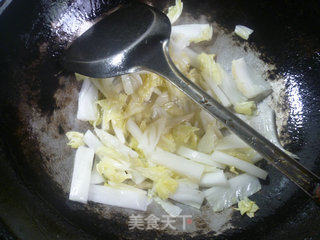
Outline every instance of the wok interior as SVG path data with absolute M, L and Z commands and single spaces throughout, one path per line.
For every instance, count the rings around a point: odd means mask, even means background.
M 59 57 L 69 43 L 102 15 L 117 5 L 117 0 L 107 5 L 95 0 L 96 5 L 75 1 L 68 5 L 53 4 L 42 12 L 48 24 L 36 23 L 26 41 L 27 50 L 21 51 L 24 55 L 21 62 L 17 61 L 13 65 L 15 73 L 8 76 L 13 79 L 8 85 L 9 91 L 3 96 L 11 96 L 5 102 L 8 113 L 2 121 L 7 128 L 3 131 L 7 134 L 7 146 L 17 150 L 8 154 L 16 157 L 12 162 L 14 168 L 31 189 L 39 194 L 41 198 L 74 224 L 90 234 L 97 236 L 118 235 L 131 238 L 137 234 L 146 237 L 177 235 L 199 236 L 225 234 L 234 235 L 257 228 L 267 230 L 265 223 L 277 217 L 280 221 L 288 215 L 289 209 L 294 210 L 296 206 L 307 200 L 293 184 L 265 162 L 260 163 L 269 173 L 269 179 L 263 183 L 262 190 L 251 198 L 260 206 L 259 213 L 253 222 L 230 209 L 214 214 L 207 204 L 200 211 L 180 205 L 183 209 L 183 215 L 193 215 L 193 224 L 187 227 L 187 233 L 182 230 L 182 219 L 177 219 L 178 231 L 149 231 L 145 233 L 137 231 L 128 231 L 127 222 L 130 214 L 139 214 L 145 217 L 152 213 L 157 216 L 165 214 L 159 205 L 152 204 L 146 213 L 91 203 L 85 205 L 69 201 L 68 197 L 73 165 L 74 151 L 66 145 L 65 132 L 74 129 L 83 133 L 90 125 L 75 119 L 77 108 L 77 97 L 81 83 L 77 82 L 71 73 L 65 72 L 59 62 Z M 312 113 L 317 111 L 314 102 L 320 100 L 309 100 L 320 94 L 308 86 L 314 83 L 315 74 L 303 70 L 320 62 L 319 57 L 312 62 L 313 54 L 320 54 L 313 49 L 311 36 L 309 40 L 309 62 L 298 63 L 291 60 L 291 51 L 299 51 L 305 45 L 292 46 L 286 42 L 285 35 L 281 35 L 281 27 L 275 27 L 275 31 L 280 31 L 276 38 L 270 29 L 270 15 L 259 15 L 253 11 L 264 6 L 254 3 L 247 9 L 244 3 L 216 1 L 212 2 L 184 1 L 184 13 L 178 23 L 200 22 L 209 21 L 214 27 L 213 41 L 202 46 L 205 51 L 216 53 L 222 62 L 227 63 L 223 66 L 229 71 L 231 59 L 246 56 L 250 64 L 270 82 L 274 89 L 271 100 L 276 111 L 278 129 L 282 143 L 287 144 L 288 149 L 299 155 L 303 164 L 319 171 L 319 144 L 317 124 L 320 120 L 320 116 Z M 245 42 L 235 37 L 232 33 L 235 24 L 251 25 L 255 31 L 251 41 Z M 162 9 L 168 8 L 169 2 L 154 1 L 150 3 Z M 36 30 L 40 30 L 38 38 L 34 36 Z M 280 50 L 288 52 L 283 54 Z

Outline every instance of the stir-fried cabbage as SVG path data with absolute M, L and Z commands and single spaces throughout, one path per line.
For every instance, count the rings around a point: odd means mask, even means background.
M 96 167 L 97 163 L 95 163 L 92 170 L 91 175 L 90 184 L 101 184 L 105 182 L 105 178 L 98 172 Z
M 169 177 L 168 178 L 162 177 L 155 183 L 155 190 L 158 196 L 163 199 L 167 199 L 169 196 L 171 194 L 176 192 L 178 185 L 177 181 Z
M 219 163 L 224 164 L 238 168 L 238 169 L 248 173 L 249 174 L 258 177 L 262 179 L 266 179 L 268 173 L 265 171 L 250 163 L 246 161 L 244 161 L 234 157 L 222 152 L 216 151 L 212 154 L 212 156 L 213 160 Z
M 172 26 L 171 39 L 173 47 L 176 48 L 182 49 L 190 45 L 191 42 L 198 43 L 202 41 L 207 41 L 211 39 L 212 37 L 213 32 L 212 27 L 208 24 L 188 24 L 184 25 Z
M 116 149 L 119 152 L 124 155 L 128 157 L 138 157 L 138 155 L 135 151 L 128 147 L 119 140 L 119 139 L 103 130 L 97 128 L 96 127 L 95 132 L 100 139 L 103 144 L 108 147 Z
M 132 176 L 125 171 L 129 170 L 122 164 L 112 159 L 107 158 L 103 158 L 96 166 L 97 172 L 106 179 L 113 182 L 117 183 L 121 183 L 128 179 L 132 178 Z
M 252 218 L 257 210 L 259 210 L 259 208 L 255 202 L 250 200 L 248 197 L 245 197 L 244 199 L 238 202 L 238 208 L 234 208 L 237 210 L 239 210 L 241 215 L 246 214 L 247 214 L 248 217 Z
M 258 76 L 247 64 L 244 59 L 245 58 L 239 58 L 241 59 L 233 60 L 232 63 L 232 73 L 237 85 L 238 89 L 242 92 L 244 96 L 251 99 L 260 95 L 268 93 L 270 90 L 270 85 L 266 83 L 266 82 L 262 80 L 261 76 Z
M 199 129 L 198 128 L 191 125 L 182 123 L 178 125 L 172 129 L 172 136 L 174 140 L 177 145 L 183 145 L 188 146 L 192 148 L 196 148 L 198 141 L 199 138 L 197 134 L 196 134 Z
M 127 95 L 123 94 L 119 94 L 116 98 L 112 98 L 100 100 L 95 103 L 100 107 L 101 117 L 101 127 L 103 130 L 107 130 L 111 127 L 110 124 L 112 121 L 112 126 L 117 128 L 124 129 L 124 116 L 123 118 L 124 111 L 124 107 L 126 103 Z M 100 124 L 95 124 L 98 125 Z
M 200 66 L 200 70 L 203 77 L 205 79 L 213 80 L 217 85 L 220 85 L 222 80 L 222 78 L 220 70 L 218 67 L 218 66 L 215 61 L 215 54 L 209 54 L 201 53 L 198 57 L 199 64 Z
M 179 203 L 200 209 L 205 198 L 215 211 L 220 211 L 238 202 L 238 209 L 252 218 L 258 206 L 247 198 L 262 188 L 257 178 L 265 179 L 268 173 L 253 164 L 262 157 L 239 138 L 226 129 L 223 124 L 202 109 L 162 77 L 154 73 L 145 71 L 111 78 L 99 79 L 90 78 L 76 73 L 76 80 L 83 81 L 78 101 L 77 119 L 88 122 L 88 130 L 83 134 L 72 130 L 66 134 L 69 146 L 77 149 L 74 165 L 70 194 L 70 200 L 82 202 L 92 201 L 104 204 L 145 211 L 153 199 L 171 216 L 178 216 L 183 210 L 175 204 Z M 232 75 L 219 64 L 214 53 L 197 52 L 192 44 L 211 40 L 214 28 L 209 24 L 185 24 L 173 26 L 169 51 L 173 61 L 181 72 L 215 99 L 232 111 L 271 141 L 281 147 L 275 134 L 271 108 L 263 102 L 259 104 L 256 102 L 267 95 L 271 87 L 247 65 L 243 58 L 232 61 Z M 173 24 L 182 13 L 183 4 L 180 0 L 176 0 L 176 5 L 169 8 L 167 16 Z M 249 36 L 248 30 L 243 36 Z
M 89 191 L 88 201 L 91 201 L 104 204 L 121 207 L 134 209 L 144 211 L 146 211 L 147 207 L 150 203 L 146 193 L 142 192 L 141 190 L 137 189 L 128 188 L 128 189 L 109 186 L 91 185 Z
M 154 183 L 154 191 L 160 198 L 166 200 L 169 196 L 169 195 L 175 192 L 178 186 L 178 182 L 172 177 L 174 177 L 174 173 L 172 171 L 165 167 L 161 166 L 153 166 L 155 167 L 141 168 L 137 169 L 140 171 L 142 175 L 149 179 L 151 179 Z
M 261 185 L 256 177 L 251 176 L 246 174 L 242 174 L 228 180 L 228 186 L 215 186 L 211 188 L 204 191 L 204 195 L 208 202 L 212 207 L 214 211 L 220 211 L 231 206 L 236 203 L 252 195 L 261 189 Z
M 103 147 L 103 145 L 97 137 L 89 130 L 88 129 L 83 138 L 84 143 L 87 145 L 87 146 L 95 151 L 96 154 L 98 150 L 102 147 Z
M 176 150 L 176 143 L 174 138 L 172 134 L 171 133 L 167 133 L 167 134 L 162 135 L 159 140 L 158 145 L 161 149 L 171 152 L 175 152 Z
M 66 133 L 66 135 L 69 141 L 67 144 L 68 145 L 73 148 L 77 148 L 83 145 L 84 145 L 84 139 L 83 141 L 84 135 L 81 133 L 73 131 L 70 131 Z
M 224 92 L 223 92 L 219 86 L 221 85 L 222 81 L 223 71 L 222 73 L 221 69 L 218 64 L 214 61 L 215 55 L 213 54 L 209 54 L 201 53 L 198 57 L 199 66 L 201 73 L 202 76 L 210 90 L 214 95 L 224 106 L 228 107 L 231 105 L 230 101 Z
M 78 102 L 78 106 L 77 119 L 84 121 L 93 121 L 97 119 L 98 115 L 98 111 L 97 107 L 95 103 L 98 99 L 98 91 L 94 85 L 93 85 L 89 79 L 85 79 L 83 82 L 82 87 L 79 94 Z
M 200 186 L 205 187 L 220 186 L 228 186 L 228 183 L 227 178 L 223 171 L 222 170 L 218 170 L 215 172 L 209 173 L 203 174 L 203 175 L 200 181 Z
M 253 33 L 253 30 L 245 26 L 241 25 L 236 25 L 235 28 L 234 32 L 239 36 L 244 39 L 247 40 L 248 40 L 249 36 Z
M 220 164 L 214 161 L 212 157 L 209 155 L 199 151 L 196 151 L 192 149 L 185 147 L 181 146 L 177 151 L 177 154 L 184 157 L 199 163 L 201 163 L 205 165 L 214 166 L 214 167 L 223 168 L 223 165 Z
M 218 151 L 229 149 L 245 148 L 249 146 L 237 136 L 233 134 L 228 134 L 218 141 L 217 145 L 215 149 L 216 150 L 220 150 Z
M 204 196 L 202 192 L 197 189 L 191 188 L 186 184 L 180 181 L 179 186 L 176 192 L 170 196 L 171 199 L 184 204 L 187 205 L 200 209 L 204 199 Z
M 198 163 L 194 162 L 193 162 L 175 154 L 168 152 L 165 151 L 158 148 L 151 156 L 151 160 L 156 163 L 164 166 L 180 174 L 189 178 L 194 181 L 200 181 L 200 179 L 204 169 L 204 166 Z
M 198 144 L 197 149 L 201 152 L 207 153 L 208 154 L 212 153 L 216 145 L 220 138 L 222 138 L 222 135 L 220 131 L 216 125 L 214 124 L 209 124 L 207 127 L 205 134 L 203 135 Z
M 154 197 L 155 202 L 161 205 L 161 206 L 171 217 L 175 217 L 179 216 L 182 210 L 181 208 L 175 205 L 168 200 L 163 200 L 157 197 Z
M 256 109 L 256 105 L 254 101 L 249 101 L 245 102 L 240 102 L 235 104 L 234 107 L 234 108 L 237 113 L 248 115 L 253 115 L 253 114 Z
M 75 157 L 73 172 L 69 197 L 70 200 L 86 203 L 88 199 L 89 188 L 90 184 L 91 172 L 93 161 L 94 156 L 94 152 L 92 149 L 82 146 L 80 146 L 77 150 Z
M 183 8 L 183 2 L 182 4 L 181 0 L 176 0 L 175 5 L 176 6 L 173 6 L 169 7 L 167 15 L 172 25 L 178 18 L 179 18 L 182 12 Z

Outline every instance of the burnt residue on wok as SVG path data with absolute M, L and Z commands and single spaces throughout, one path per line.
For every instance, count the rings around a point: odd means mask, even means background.
M 127 231 L 127 217 L 114 210 L 109 213 L 111 218 L 107 220 L 101 217 L 99 208 L 95 213 L 87 209 L 92 208 L 68 201 L 64 188 L 68 189 L 68 182 L 64 186 L 58 185 L 55 176 L 70 176 L 72 162 L 62 161 L 63 155 L 57 158 L 57 154 L 52 155 L 50 145 L 61 144 L 61 154 L 68 151 L 64 145 L 64 133 L 71 128 L 68 116 L 74 109 L 76 101 L 73 97 L 77 93 L 79 86 L 70 73 L 64 72 L 59 58 L 69 43 L 100 16 L 123 2 L 119 1 L 96 0 L 84 1 L 37 1 L 13 1 L 0 17 L 0 31 L 5 34 L 0 39 L 1 67 L 0 71 L 1 81 L 0 96 L 1 126 L 1 185 L 7 186 L 1 189 L 1 216 L 13 231 L 14 218 L 9 219 L 7 215 L 18 216 L 24 211 L 28 213 L 25 221 L 41 230 L 40 238 L 55 238 L 56 234 L 60 234 L 61 238 L 77 239 L 101 238 L 105 236 L 128 238 L 151 238 L 172 239 L 188 238 L 189 234 L 171 235 L 162 231 Z M 231 33 L 236 24 L 247 25 L 256 30 L 247 44 L 237 38 L 235 43 L 261 53 L 260 59 L 276 67 L 267 73 L 272 81 L 283 80 L 285 87 L 277 107 L 288 114 L 287 123 L 282 127 L 281 139 L 288 149 L 299 155 L 302 163 L 320 174 L 320 128 L 320 83 L 320 41 L 317 31 L 319 24 L 319 3 L 315 1 L 200 1 L 193 0 L 184 2 L 186 12 L 191 12 L 195 16 L 205 15 L 211 20 L 216 21 L 226 33 Z M 270 166 L 266 165 L 271 177 L 264 184 L 262 191 L 254 197 L 261 209 L 256 218 L 252 220 L 235 213 L 228 224 L 232 227 L 216 238 L 247 239 L 253 236 L 260 239 L 285 238 L 299 239 L 310 236 L 316 238 L 320 234 L 316 228 L 320 211 L 291 183 Z M 214 236 L 216 232 L 202 233 L 208 227 L 199 220 L 198 231 L 191 235 L 197 239 Z M 163 1 L 147 1 L 151 4 L 162 9 L 168 7 L 170 3 Z M 15 206 L 18 210 L 13 214 Z M 35 132 L 44 134 L 38 136 Z

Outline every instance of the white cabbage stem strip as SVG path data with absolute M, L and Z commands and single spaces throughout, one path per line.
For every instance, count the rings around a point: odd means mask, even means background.
M 231 166 L 233 166 L 242 171 L 246 172 L 251 175 L 254 176 L 258 177 L 262 179 L 266 179 L 268 173 L 260 168 L 252 164 L 234 157 L 222 152 L 216 151 L 211 155 L 213 157 L 214 161 Z
M 77 150 L 75 157 L 74 164 L 73 172 L 70 191 L 69 198 L 71 200 L 86 203 L 88 199 L 88 195 L 91 177 L 91 171 L 93 162 L 94 154 L 94 150 L 86 147 L 80 146 Z

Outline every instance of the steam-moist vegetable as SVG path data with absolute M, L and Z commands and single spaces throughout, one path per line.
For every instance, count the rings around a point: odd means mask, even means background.
M 216 167 L 220 168 L 224 168 L 224 166 L 223 165 L 216 162 L 215 162 L 211 156 L 202 152 L 198 151 L 182 146 L 177 150 L 177 152 L 179 155 L 194 161 L 200 163 L 207 165 Z
M 102 146 L 103 148 L 103 145 L 97 137 L 89 130 L 87 130 L 87 131 L 83 137 L 83 140 L 84 142 L 87 146 L 95 151 L 95 154 Z
M 160 165 L 162 165 L 180 174 L 189 178 L 194 181 L 200 181 L 200 179 L 204 170 L 204 166 L 198 163 L 190 161 L 184 158 L 172 153 L 159 149 L 157 149 L 152 155 L 150 160 Z
M 84 145 L 84 139 L 83 141 L 84 135 L 81 133 L 73 131 L 70 131 L 66 133 L 66 135 L 69 141 L 67 144 L 68 145 L 73 148 L 77 148 L 83 145 Z
M 176 6 L 173 6 L 169 7 L 167 16 L 168 16 L 169 19 L 172 25 L 178 18 L 179 18 L 182 12 L 183 6 L 183 2 L 182 4 L 181 0 L 176 0 L 175 5 Z
M 212 207 L 214 211 L 220 211 L 231 206 L 237 202 L 244 199 L 249 196 L 255 193 L 261 189 L 261 186 L 257 178 L 246 174 L 242 174 L 238 176 L 233 178 L 228 181 L 229 185 L 228 187 L 222 186 L 215 186 L 211 188 L 204 191 L 204 195 L 208 202 Z
M 227 178 L 223 171 L 222 170 L 218 170 L 215 172 L 209 173 L 203 174 L 203 175 L 200 181 L 200 186 L 203 187 L 221 186 L 228 186 L 229 182 L 228 184 Z
M 258 177 L 262 179 L 266 179 L 268 173 L 265 171 L 254 165 L 247 162 L 234 157 L 222 152 L 216 151 L 212 154 L 212 156 L 213 160 L 219 163 L 231 166 L 233 166 L 241 170 L 250 174 L 251 175 Z
M 261 186 L 257 178 L 266 179 L 267 172 L 253 164 L 262 157 L 239 138 L 227 130 L 221 123 L 190 100 L 181 92 L 160 76 L 146 71 L 113 78 L 95 79 L 76 74 L 76 78 L 83 83 L 79 96 L 77 119 L 88 122 L 88 129 L 85 133 L 73 131 L 67 133 L 68 145 L 77 149 L 69 199 L 85 203 L 87 200 L 109 205 L 145 211 L 152 200 L 159 204 L 169 216 L 178 216 L 182 210 L 177 203 L 200 209 L 205 197 L 214 211 L 220 211 L 238 202 L 241 213 L 247 213 L 251 218 L 258 207 L 246 198 L 260 190 Z M 220 65 L 214 52 L 198 52 L 193 49 L 193 44 L 211 40 L 214 28 L 208 23 L 200 24 L 173 25 L 170 43 L 170 55 L 180 71 L 214 98 L 232 111 L 273 142 L 280 146 L 275 134 L 271 108 L 263 101 L 260 105 L 255 101 L 266 96 L 271 87 L 257 75 L 245 61 L 246 55 L 232 62 L 232 72 L 225 71 L 228 67 Z M 168 16 L 173 24 L 181 14 L 183 3 L 177 0 L 175 6 L 169 8 Z
M 245 214 L 246 213 L 250 218 L 254 217 L 255 212 L 259 209 L 259 208 L 253 200 L 252 202 L 249 198 L 245 197 L 244 199 L 238 202 L 238 208 L 235 208 L 235 209 L 240 211 L 241 215 Z
M 176 217 L 179 216 L 182 211 L 182 209 L 174 204 L 167 200 L 165 201 L 159 198 L 160 197 L 155 197 L 154 199 L 156 203 L 158 203 L 165 211 L 167 213 L 172 217 Z
M 270 86 L 265 82 L 262 80 L 261 76 L 259 76 L 255 73 L 253 71 L 246 63 L 243 57 L 239 59 L 235 60 L 232 61 L 232 73 L 235 80 L 238 88 L 242 93 L 244 96 L 251 99 L 267 92 L 270 90 Z
M 180 182 L 178 187 L 175 193 L 170 196 L 170 198 L 178 202 L 200 209 L 201 206 L 204 199 L 204 196 L 202 192 L 197 189 L 192 188 L 185 183 L 181 182 Z
M 147 196 L 147 193 L 137 189 L 127 189 L 115 188 L 107 186 L 91 185 L 89 192 L 89 200 L 91 201 L 109 205 L 145 211 L 150 202 Z
M 80 146 L 77 150 L 75 157 L 73 172 L 70 191 L 69 198 L 71 200 L 86 203 L 88 199 L 88 195 L 90 183 L 91 175 L 92 164 L 93 164 L 94 153 L 93 149 L 88 148 L 86 147 Z
M 187 25 L 182 25 L 174 26 L 173 25 L 171 34 L 172 42 L 175 46 L 182 49 L 190 45 L 191 42 L 198 43 L 202 41 L 207 41 L 211 39 L 212 37 L 212 32 L 213 34 L 212 27 L 208 24 L 185 24 Z
M 253 33 L 253 30 L 245 26 L 241 25 L 236 25 L 235 28 L 234 32 L 239 36 L 244 39 L 247 40 L 248 40 L 249 36 Z
M 208 154 L 212 152 L 214 150 L 215 146 L 219 140 L 222 136 L 221 132 L 215 124 L 208 124 L 207 128 L 205 133 L 199 141 L 197 148 L 200 151 Z
M 95 104 L 98 99 L 98 91 L 94 86 L 89 79 L 84 79 L 83 84 L 79 94 L 78 105 L 77 119 L 84 121 L 92 121 L 96 120 L 98 114 L 98 110 L 96 104 Z

